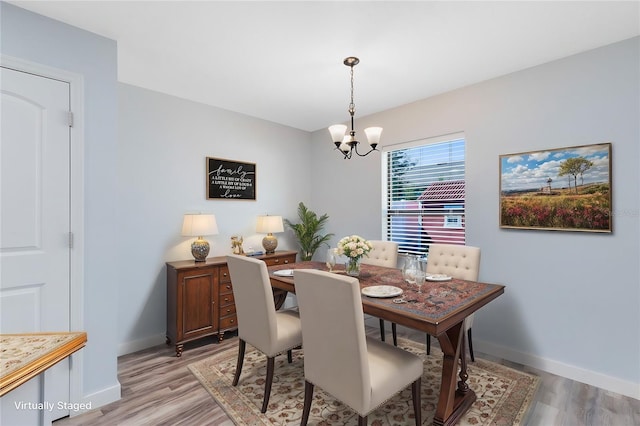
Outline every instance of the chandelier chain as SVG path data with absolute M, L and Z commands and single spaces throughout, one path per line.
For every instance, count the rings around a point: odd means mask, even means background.
M 350 97 L 349 112 L 352 117 L 355 113 L 354 94 L 354 67 L 352 64 L 350 67 L 350 89 L 351 87 Z

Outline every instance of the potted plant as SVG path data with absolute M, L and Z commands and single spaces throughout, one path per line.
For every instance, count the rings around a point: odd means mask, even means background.
M 298 215 L 300 223 L 295 224 L 291 223 L 288 219 L 284 219 L 285 224 L 294 231 L 301 249 L 300 253 L 302 262 L 311 260 L 316 250 L 323 244 L 328 244 L 327 242 L 334 234 L 319 235 L 328 220 L 328 215 L 324 214 L 318 218 L 316 213 L 310 210 L 301 202 L 298 204 Z

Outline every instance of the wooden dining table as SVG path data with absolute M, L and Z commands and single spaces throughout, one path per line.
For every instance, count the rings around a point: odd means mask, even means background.
M 434 282 L 429 281 L 422 285 L 421 294 L 415 285 L 407 283 L 398 269 L 362 264 L 359 277 L 361 289 L 373 286 L 392 286 L 402 289 L 402 295 L 394 297 L 377 297 L 361 296 L 364 313 L 430 334 L 438 339 L 443 355 L 441 384 L 439 398 L 434 417 L 434 425 L 451 425 L 456 423 L 477 398 L 467 384 L 468 378 L 465 353 L 464 322 L 465 318 L 504 293 L 505 286 L 501 285 L 454 279 Z M 288 292 L 295 293 L 295 281 L 293 277 L 273 275 L 276 271 L 286 269 L 305 269 L 328 270 L 323 262 L 298 262 L 291 264 L 268 267 L 277 307 L 281 305 Z M 344 269 L 334 269 L 334 273 L 345 273 Z

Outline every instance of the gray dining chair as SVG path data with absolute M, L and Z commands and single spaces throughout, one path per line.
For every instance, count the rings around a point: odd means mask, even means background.
M 416 425 L 421 425 L 421 379 L 423 372 L 423 362 L 421 358 L 407 351 L 384 343 L 366 335 L 359 282 L 357 278 L 338 275 L 318 270 L 296 269 L 294 274 L 304 345 L 305 395 L 301 425 L 307 425 L 315 386 L 319 387 L 355 411 L 359 417 L 358 425 L 367 425 L 367 415 L 410 384 L 412 389 L 412 401 Z
M 241 373 L 246 345 L 247 342 L 267 356 L 267 367 L 264 396 L 261 412 L 265 413 L 267 409 L 274 375 L 275 357 L 282 353 L 287 352 L 288 362 L 292 363 L 292 349 L 302 345 L 302 331 L 298 312 L 293 310 L 282 310 L 276 311 L 272 289 L 266 264 L 261 260 L 244 256 L 232 255 L 227 255 L 227 262 L 230 274 L 238 322 L 239 349 L 236 369 L 233 381 L 233 386 L 237 386 Z
M 373 240 L 369 240 L 373 247 L 368 256 L 362 258 L 361 263 L 364 264 L 395 268 L 397 267 L 398 249 L 399 245 L 397 243 L 389 241 Z M 383 319 L 379 319 L 379 324 L 381 337 L 381 341 L 385 341 L 385 324 Z M 397 346 L 397 335 L 396 324 L 392 322 L 392 333 L 394 346 Z

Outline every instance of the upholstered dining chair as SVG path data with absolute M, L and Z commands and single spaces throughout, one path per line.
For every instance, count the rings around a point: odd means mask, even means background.
M 389 241 L 369 240 L 372 244 L 373 247 L 368 256 L 362 258 L 361 263 L 379 266 L 395 268 L 397 267 L 398 250 L 398 243 Z M 379 322 L 380 328 L 381 340 L 385 342 L 385 327 L 384 320 L 380 318 Z M 397 346 L 397 339 L 396 324 L 392 322 L 392 332 L 394 345 Z
M 459 279 L 473 281 L 477 281 L 479 275 L 480 259 L 480 248 L 476 247 L 450 244 L 431 244 L 429 247 L 429 253 L 427 258 L 426 271 L 427 274 L 444 274 Z M 472 342 L 472 328 L 474 317 L 474 313 L 465 318 L 464 329 L 467 334 L 467 340 L 471 361 L 475 361 Z M 430 353 L 431 336 L 427 334 L 426 338 L 427 354 Z
M 268 405 L 274 372 L 275 358 L 279 354 L 287 352 L 288 362 L 292 363 L 292 349 L 302 345 L 302 334 L 301 325 L 298 313 L 292 310 L 282 310 L 276 311 L 271 285 L 266 264 L 260 260 L 248 257 L 235 255 L 227 255 L 227 262 L 231 278 L 238 322 L 239 349 L 236 369 L 233 381 L 233 386 L 237 386 L 240 377 L 243 364 L 246 342 L 266 355 L 267 359 L 267 367 L 264 397 L 261 412 L 265 413 Z
M 464 280 L 477 281 L 479 273 L 480 259 L 480 250 L 478 247 L 449 244 L 430 244 L 426 267 L 426 274 L 443 274 L 455 278 Z M 472 328 L 474 317 L 474 313 L 465 318 L 464 329 L 466 331 L 470 357 L 473 363 L 475 360 L 472 341 Z M 426 352 L 430 355 L 431 337 L 428 333 L 426 336 Z M 394 343 L 397 342 L 396 324 L 392 322 L 392 331 Z
M 304 352 L 305 395 L 301 425 L 307 425 L 312 402 L 314 387 L 318 386 L 354 410 L 359 416 L 359 425 L 366 425 L 369 413 L 411 384 L 416 426 L 421 424 L 421 413 L 420 392 L 423 363 L 421 358 L 409 352 L 382 342 L 366 335 L 359 283 L 357 278 L 332 274 L 324 271 L 299 269 L 294 271 L 294 278 L 302 328 Z

